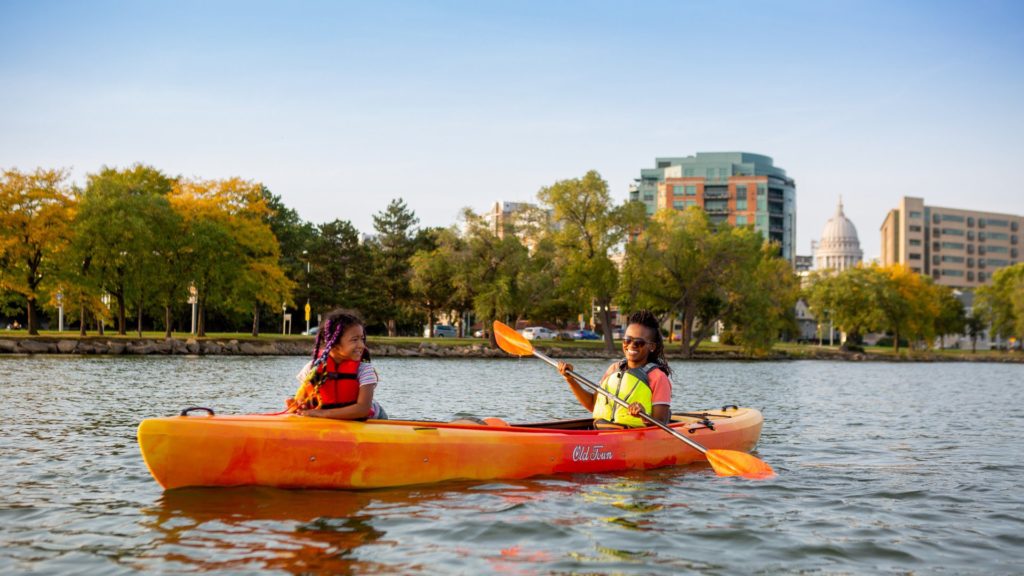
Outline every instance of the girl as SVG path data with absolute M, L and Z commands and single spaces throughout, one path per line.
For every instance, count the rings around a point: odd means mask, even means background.
M 646 309 L 630 314 L 622 342 L 625 358 L 611 365 L 602 377 L 601 387 L 630 404 L 628 410 L 612 402 L 602 395 L 592 393 L 583 387 L 568 373 L 573 367 L 565 362 L 559 362 L 559 371 L 567 381 L 578 401 L 594 415 L 596 428 L 642 427 L 650 425 L 639 417 L 640 413 L 648 414 L 658 421 L 667 424 L 671 417 L 671 395 L 672 389 L 671 370 L 664 356 L 664 345 L 656 316 Z
M 300 385 L 294 397 L 286 400 L 288 411 L 304 416 L 349 420 L 386 419 L 387 415 L 379 404 L 372 399 L 379 378 L 371 363 L 370 354 L 366 346 L 364 324 L 355 313 L 336 309 L 325 316 L 318 332 L 311 362 L 297 375 Z

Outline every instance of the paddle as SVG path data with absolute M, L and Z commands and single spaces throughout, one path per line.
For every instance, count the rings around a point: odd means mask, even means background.
M 708 449 L 691 439 L 672 429 L 642 411 L 639 416 L 649 423 L 660 428 L 705 455 L 715 472 L 720 476 L 740 476 L 750 479 L 762 479 L 774 476 L 774 472 L 766 463 L 751 455 L 740 451 L 717 449 Z M 522 335 L 499 321 L 495 321 L 493 325 L 495 337 L 499 347 L 507 353 L 517 356 L 526 356 L 533 355 L 557 368 L 558 362 L 534 349 L 533 345 Z M 570 369 L 569 374 L 595 392 L 603 395 L 609 400 L 623 407 L 628 407 L 627 403 Z

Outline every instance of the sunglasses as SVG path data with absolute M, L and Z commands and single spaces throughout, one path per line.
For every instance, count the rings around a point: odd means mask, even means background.
M 635 338 L 627 336 L 628 337 L 624 337 L 622 341 L 623 347 L 634 347 L 641 348 L 646 346 L 650 342 L 643 338 Z

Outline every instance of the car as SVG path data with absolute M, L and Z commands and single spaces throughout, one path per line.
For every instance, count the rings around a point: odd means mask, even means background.
M 556 332 L 544 327 L 536 326 L 523 328 L 521 331 L 522 335 L 528 339 L 533 340 L 553 339 L 557 336 Z
M 454 338 L 458 336 L 457 328 L 453 326 L 438 324 L 434 326 L 433 333 L 433 337 L 440 338 L 447 337 Z
M 319 326 L 313 326 L 308 330 L 304 332 L 304 334 L 314 336 L 318 334 L 319 330 Z
M 576 330 L 571 332 L 572 338 L 576 340 L 598 340 L 602 338 L 601 335 L 589 330 Z
M 473 336 L 476 338 L 486 338 L 489 336 L 488 332 L 482 329 L 479 329 L 473 332 Z

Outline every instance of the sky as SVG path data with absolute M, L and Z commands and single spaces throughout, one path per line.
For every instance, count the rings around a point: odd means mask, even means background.
M 353 2 L 0 0 L 0 169 L 66 168 L 78 185 L 105 166 L 126 167 L 140 161 L 175 176 L 215 179 L 237 176 L 262 183 L 307 221 L 349 220 L 364 233 L 373 232 L 372 216 L 401 197 L 426 226 L 452 226 L 465 206 L 483 212 L 495 201 L 534 201 L 539 188 L 596 170 L 606 179 L 616 202 L 627 200 L 629 185 L 658 157 L 738 150 L 771 156 L 797 183 L 797 253 L 808 255 L 841 197 L 868 259 L 879 256 L 879 227 L 903 195 L 922 197 L 931 205 L 1024 214 L 1024 187 L 1018 174 L 1024 163 L 1024 2 L 988 0 L 542 1 L 393 1 Z

